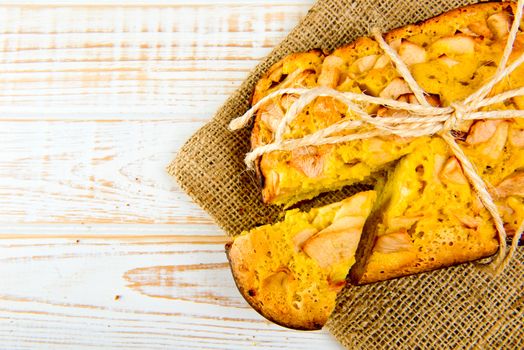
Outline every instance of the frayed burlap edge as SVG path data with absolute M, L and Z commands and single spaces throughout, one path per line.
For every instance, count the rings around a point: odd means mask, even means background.
M 520 249 L 509 267 L 497 279 L 491 279 L 468 264 L 447 269 L 361 287 L 348 287 L 339 295 L 338 305 L 327 326 L 340 342 L 349 349 L 449 349 L 524 348 L 524 328 L 522 324 L 524 305 L 523 251 Z M 386 30 L 428 18 L 459 6 L 475 2 L 470 0 L 430 1 L 387 0 L 381 1 L 319 0 L 300 23 L 249 75 L 239 88 L 218 111 L 210 122 L 195 133 L 180 150 L 175 160 L 169 165 L 168 170 L 177 180 L 181 188 L 186 192 L 231 236 L 257 225 L 274 221 L 282 212 L 282 208 L 263 205 L 255 175 L 245 170 L 244 156 L 249 150 L 249 129 L 231 133 L 226 127 L 232 119 L 241 115 L 249 108 L 252 91 L 256 82 L 267 69 L 287 54 L 318 48 L 331 50 L 368 33 L 373 24 Z M 340 199 L 363 188 L 358 185 L 305 204 L 304 208 Z

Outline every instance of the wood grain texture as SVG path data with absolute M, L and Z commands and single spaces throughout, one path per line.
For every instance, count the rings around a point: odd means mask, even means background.
M 1 221 L 13 223 L 57 223 L 188 224 L 212 225 L 212 221 L 183 193 L 165 171 L 165 167 L 174 156 L 175 152 L 200 124 L 196 122 L 146 121 L 0 121 L 0 137 L 2 144 L 0 151 L 0 205 L 3 209 Z
M 188 348 L 201 349 L 291 348 L 324 349 L 334 347 L 334 341 L 321 332 L 301 332 L 286 330 L 267 322 L 248 306 L 237 292 L 224 257 L 222 244 L 202 244 L 167 242 L 150 242 L 146 244 L 140 239 L 123 242 L 118 240 L 82 239 L 78 241 L 65 238 L 43 240 L 39 239 L 0 240 L 0 275 L 2 282 L 0 293 L 0 338 L 3 348 L 61 348 L 98 347 L 144 349 Z
M 82 119 L 105 118 L 146 119 L 153 114 L 174 120 L 195 119 L 203 122 L 237 86 L 249 70 L 279 42 L 311 5 L 313 1 L 215 2 L 173 2 L 171 6 L 48 6 L 5 6 L 0 9 L 0 69 L 2 76 L 0 83 L 0 113 L 23 112 L 40 114 L 49 118 Z
M 163 170 L 186 139 L 209 119 L 215 110 L 242 81 L 250 69 L 277 44 L 307 11 L 314 1 L 254 1 L 250 0 L 212 1 L 97 1 L 89 2 L 69 0 L 57 2 L 2 2 L 0 10 L 0 349 L 75 349 L 86 348 L 167 349 L 225 349 L 270 348 L 337 349 L 341 348 L 327 332 L 294 332 L 269 323 L 251 309 L 237 292 L 226 262 L 224 243 L 228 240 L 204 212 L 186 196 Z

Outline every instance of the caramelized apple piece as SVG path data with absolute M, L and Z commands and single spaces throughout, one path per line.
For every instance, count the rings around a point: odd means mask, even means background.
M 505 37 L 509 33 L 511 24 L 511 20 L 509 14 L 505 12 L 501 12 L 491 15 L 487 20 L 487 25 L 494 35 L 495 39 L 501 39 Z
M 344 217 L 350 217 L 359 216 L 363 218 L 367 217 L 371 204 L 368 204 L 368 201 L 373 201 L 376 195 L 377 194 L 367 191 L 365 192 L 361 192 L 354 195 L 348 200 L 345 200 L 342 205 L 338 210 L 334 217 L 333 221 L 337 221 Z M 362 229 L 363 222 L 361 227 Z
M 431 49 L 436 52 L 440 54 L 455 55 L 467 55 L 465 54 L 473 55 L 475 52 L 475 43 L 473 39 L 468 36 L 459 34 L 454 36 L 442 38 L 436 41 L 431 45 Z
M 291 106 L 298 98 L 298 95 L 288 94 L 286 94 L 282 96 L 280 100 L 280 104 L 283 109 L 287 111 Z
M 406 40 L 403 40 L 399 48 L 398 52 L 400 57 L 407 66 L 410 66 L 414 64 L 426 62 L 427 60 L 427 54 L 426 50 L 418 45 Z
M 374 246 L 374 250 L 381 253 L 391 253 L 408 250 L 412 250 L 411 249 L 413 245 L 410 236 L 406 232 L 398 232 L 382 235 L 378 237 Z
M 320 267 L 327 268 L 332 265 L 349 259 L 354 256 L 360 239 L 361 228 L 348 228 L 348 224 L 352 225 L 354 220 L 350 217 L 346 217 L 335 222 L 306 241 L 303 246 L 303 250 L 308 256 L 317 261 Z
M 380 55 L 376 61 L 373 67 L 373 69 L 380 69 L 386 67 L 391 62 L 390 58 L 386 55 Z
M 322 174 L 324 165 L 324 159 L 323 154 L 320 153 L 318 148 L 310 146 L 294 149 L 291 153 L 291 158 L 289 164 L 293 167 L 300 171 L 310 178 L 315 178 Z
M 265 278 L 262 282 L 261 286 L 261 290 L 265 290 L 269 292 L 273 289 L 278 289 L 286 287 L 287 283 L 294 281 L 294 278 L 291 273 L 289 269 L 285 267 L 282 267 L 273 274 Z
M 378 57 L 378 55 L 369 55 L 360 58 L 356 60 L 353 64 L 353 65 L 356 69 L 358 73 L 363 73 L 373 68 L 377 61 Z
M 483 21 L 481 22 L 477 22 L 469 24 L 467 28 L 477 35 L 489 39 L 493 37 L 493 33 Z
M 325 57 L 323 62 L 321 72 L 318 78 L 318 85 L 327 87 L 334 88 L 339 85 L 338 84 L 340 77 L 341 73 L 341 69 L 344 64 L 344 60 L 339 57 L 332 55 Z
M 496 160 L 500 158 L 503 152 L 508 136 L 509 126 L 507 122 L 503 122 L 498 125 L 496 130 L 493 136 L 487 141 L 485 146 L 480 149 L 480 153 L 488 158 L 492 160 Z
M 481 221 L 481 219 L 474 217 L 470 216 L 470 215 L 457 213 L 453 215 L 467 228 L 476 229 L 479 225 Z
M 458 31 L 463 34 L 474 37 L 478 37 L 480 35 L 473 31 L 468 27 L 463 27 L 458 30 Z M 488 30 L 489 32 L 489 29 Z
M 435 160 L 433 170 L 433 179 L 439 183 L 441 182 L 440 175 L 441 172 L 447 159 L 445 155 L 439 154 L 435 154 Z
M 395 78 L 380 92 L 379 96 L 385 98 L 397 99 L 399 96 L 410 93 L 412 92 L 407 83 L 401 78 Z
M 518 171 L 513 174 L 505 179 L 495 188 L 495 192 L 496 196 L 500 198 L 504 198 L 512 195 L 517 196 L 524 197 L 524 171 Z
M 388 221 L 388 229 L 391 230 L 407 229 L 411 228 L 414 224 L 422 218 L 423 218 L 423 215 L 418 215 L 414 216 L 401 216 L 390 218 Z
M 284 116 L 284 113 L 280 107 L 276 104 L 272 102 L 267 103 L 261 110 L 261 119 L 268 127 L 272 132 L 276 131 L 280 122 Z
M 444 54 L 437 59 L 440 63 L 441 63 L 449 68 L 451 68 L 456 65 L 460 63 L 459 62 L 455 60 Z
M 425 95 L 426 100 L 430 103 L 431 106 L 435 107 L 439 107 L 441 102 L 440 103 L 440 99 L 438 95 L 433 95 L 429 94 L 431 95 Z M 413 93 L 409 93 L 411 94 L 403 95 L 407 97 L 407 102 L 411 103 L 412 104 L 420 104 Z
M 278 87 L 279 89 L 292 88 L 296 88 L 305 87 L 308 85 L 305 83 L 306 79 L 313 73 L 311 70 L 300 71 L 302 70 L 296 70 L 287 76 L 283 81 Z
M 269 171 L 269 172 L 265 174 L 265 178 L 264 179 L 265 183 L 265 187 L 263 195 L 265 201 L 268 201 L 277 196 L 280 192 L 280 185 L 279 187 L 280 180 L 280 176 L 278 172 L 274 171 Z
M 509 140 L 512 145 L 516 147 L 524 147 L 524 129 L 515 129 L 511 128 L 509 132 Z
M 488 141 L 496 133 L 497 127 L 502 121 L 500 120 L 482 120 L 474 123 L 470 130 L 468 135 L 466 139 L 466 143 L 473 145 L 484 142 Z
M 397 38 L 388 43 L 390 47 L 397 51 L 397 53 L 402 42 L 402 38 Z
M 336 213 L 332 224 L 311 237 L 302 246 L 303 251 L 310 257 L 315 260 L 322 268 L 326 268 L 334 264 L 349 260 L 354 256 L 359 242 L 361 233 L 366 219 L 376 195 L 375 191 L 367 191 L 352 196 L 349 201 L 345 200 Z
M 303 230 L 296 234 L 293 238 L 293 242 L 295 249 L 295 251 L 300 251 L 305 242 L 315 234 L 319 231 L 315 228 L 311 227 L 312 228 L 307 228 Z
M 473 213 L 478 214 L 485 208 L 478 195 L 475 192 L 473 199 L 472 198 L 471 208 L 473 212 Z
M 447 184 L 451 183 L 464 185 L 469 183 L 463 172 L 462 168 L 459 163 L 456 157 L 452 156 L 446 162 L 443 166 L 439 174 L 439 177 L 442 182 Z

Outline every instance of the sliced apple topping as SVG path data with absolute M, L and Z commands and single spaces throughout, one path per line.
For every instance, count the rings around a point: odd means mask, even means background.
M 285 288 L 288 283 L 294 281 L 294 278 L 290 270 L 286 267 L 282 267 L 274 273 L 265 278 L 262 282 L 261 288 L 259 289 L 270 291 L 274 289 L 279 289 L 284 287 Z
M 315 228 L 311 227 L 312 228 L 307 228 L 303 230 L 296 234 L 293 238 L 293 244 L 297 252 L 301 250 L 305 242 L 315 234 L 319 231 Z
M 496 197 L 503 198 L 510 196 L 517 196 L 524 197 L 524 171 L 518 171 L 508 177 L 501 182 L 495 189 L 495 193 Z
M 411 66 L 411 65 L 419 63 L 423 63 L 427 61 L 427 53 L 425 49 L 418 45 L 404 39 L 399 47 L 398 52 L 400 57 L 407 66 Z
M 352 66 L 356 69 L 357 73 L 363 73 L 372 69 L 376 63 L 379 56 L 377 55 L 370 55 L 359 58 L 355 61 Z
M 267 201 L 272 199 L 276 197 L 280 192 L 280 176 L 278 172 L 272 170 L 268 172 L 265 175 L 264 182 L 265 180 L 265 186 L 263 194 L 265 200 Z
M 478 36 L 481 36 L 485 38 L 489 39 L 493 37 L 493 33 L 489 28 L 484 21 L 480 22 L 476 22 L 469 24 L 467 28 L 472 32 Z M 467 34 L 471 35 L 469 33 L 465 33 L 463 34 Z
M 409 94 L 402 95 L 397 99 L 398 101 L 407 102 L 411 104 L 420 104 L 413 93 L 409 93 Z M 431 106 L 435 107 L 439 107 L 441 102 L 440 103 L 440 99 L 438 95 L 434 95 L 430 94 L 429 95 L 425 95 L 426 100 L 430 103 Z
M 474 214 L 478 214 L 485 208 L 482 202 L 477 194 L 475 193 L 472 200 L 471 207 L 472 210 Z
M 487 20 L 487 25 L 494 35 L 496 39 L 501 39 L 505 37 L 509 33 L 511 24 L 511 19 L 509 13 L 505 12 L 501 12 L 491 15 Z
M 432 50 L 440 55 L 444 54 L 449 55 L 473 55 L 475 52 L 475 41 L 470 37 L 466 35 L 460 34 L 456 35 L 442 38 L 434 42 L 431 46 Z
M 337 86 L 340 79 L 341 73 L 341 69 L 344 64 L 344 60 L 342 58 L 332 55 L 330 55 L 324 59 L 322 66 L 321 72 L 318 78 L 318 85 L 333 88 Z
M 444 65 L 449 68 L 451 68 L 456 65 L 459 64 L 459 61 L 457 61 L 451 58 L 445 54 L 442 54 L 437 60 Z
M 388 43 L 390 47 L 397 51 L 398 53 L 399 48 L 402 43 L 402 38 L 397 38 Z
M 469 215 L 460 213 L 458 214 L 454 214 L 454 215 L 461 223 L 464 227 L 472 229 L 476 229 L 480 224 L 481 223 L 481 219 L 477 217 L 473 217 Z
M 380 92 L 379 96 L 385 98 L 395 99 L 396 100 L 399 96 L 410 93 L 412 92 L 407 83 L 401 78 L 395 78 Z
M 283 109 L 287 111 L 291 106 L 298 98 L 298 95 L 288 94 L 286 94 L 282 96 L 280 100 L 280 104 Z
M 297 69 L 287 76 L 278 87 L 280 89 L 290 88 L 292 87 L 296 88 L 305 87 L 307 86 L 306 81 L 306 80 L 310 75 L 314 74 L 314 72 L 310 70 L 303 70 Z
M 390 64 L 391 60 L 390 59 L 387 55 L 380 55 L 377 59 L 373 67 L 373 69 L 380 69 L 385 67 Z
M 496 133 L 497 127 L 502 121 L 500 120 L 481 120 L 483 121 L 478 121 L 474 123 L 470 130 L 466 139 L 466 143 L 473 145 L 488 141 Z
M 318 263 L 320 267 L 325 268 L 342 261 L 349 260 L 355 254 L 360 238 L 361 232 L 361 228 L 347 228 L 348 221 L 352 221 L 351 217 L 343 218 L 335 222 L 306 241 L 303 246 L 303 251 Z
M 448 184 L 452 183 L 453 184 L 459 184 L 463 185 L 468 184 L 468 181 L 464 174 L 461 166 L 458 161 L 456 157 L 452 156 L 446 161 L 441 170 L 439 174 L 439 177 L 442 182 Z
M 321 175 L 323 171 L 324 163 L 324 159 L 323 155 L 319 152 L 318 148 L 310 146 L 294 149 L 291 153 L 291 158 L 289 164 L 296 169 L 300 171 L 308 177 L 315 178 Z
M 503 122 L 498 125 L 496 130 L 494 134 L 485 144 L 480 150 L 481 154 L 492 160 L 496 160 L 500 158 L 504 150 L 505 145 L 508 137 L 509 123 Z
M 378 237 L 374 246 L 374 250 L 381 253 L 392 253 L 402 251 L 411 250 L 413 246 L 410 236 L 404 231 L 403 231 L 382 235 Z
M 423 215 L 411 215 L 409 216 L 399 216 L 391 218 L 388 221 L 388 229 L 394 231 L 401 229 L 409 229 L 418 221 L 423 218 Z
M 509 143 L 516 147 L 524 147 L 524 129 L 520 129 L 520 128 L 515 129 L 511 128 L 509 132 Z
M 372 204 L 376 197 L 376 192 L 372 191 L 367 191 L 355 195 L 344 201 L 334 217 L 333 221 L 330 225 L 308 239 L 302 246 L 302 250 L 310 257 L 316 261 L 323 268 L 327 268 L 335 264 L 347 261 L 354 257 L 365 221 L 371 209 Z
M 261 119 L 273 133 L 276 131 L 280 122 L 284 116 L 284 112 L 282 110 L 276 103 L 270 102 L 264 106 L 261 110 Z
M 334 217 L 334 221 L 338 221 L 340 219 L 344 217 L 351 217 L 358 216 L 364 219 L 368 214 L 371 208 L 371 204 L 374 200 L 376 196 L 375 192 L 365 191 L 367 192 L 361 192 L 354 195 L 348 199 L 343 201 L 341 206 L 338 210 Z M 359 226 L 353 226 L 362 228 L 364 223 L 364 222 Z

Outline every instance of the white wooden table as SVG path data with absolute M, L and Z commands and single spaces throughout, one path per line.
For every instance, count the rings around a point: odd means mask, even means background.
M 262 1 L 169 1 L 154 4 L 129 1 L 119 4 L 100 2 L 89 5 L 73 1 L 57 3 L 18 2 L 0 5 L 0 349 L 50 348 L 207 349 L 287 348 L 292 349 L 341 349 L 328 332 L 292 332 L 267 322 L 247 305 L 234 286 L 223 251 L 226 238 L 203 211 L 192 202 L 163 170 L 185 140 L 208 119 L 257 62 L 275 46 L 309 9 L 314 0 Z

